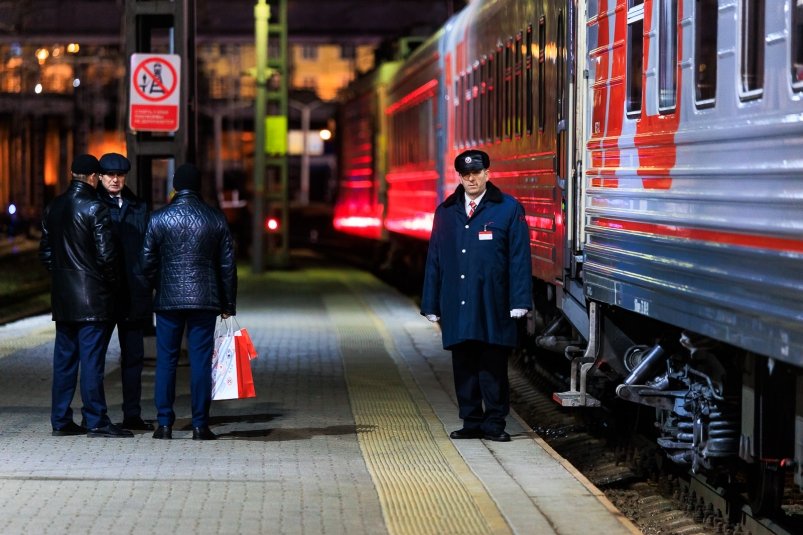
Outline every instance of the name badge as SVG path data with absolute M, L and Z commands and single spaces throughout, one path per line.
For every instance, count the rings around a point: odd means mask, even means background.
M 479 240 L 483 241 L 486 240 L 492 240 L 493 236 L 492 231 L 480 231 L 478 234 Z

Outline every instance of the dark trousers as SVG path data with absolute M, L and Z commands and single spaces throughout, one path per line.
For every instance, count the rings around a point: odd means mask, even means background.
M 124 419 L 141 417 L 141 388 L 144 357 L 144 331 L 142 322 L 121 322 L 117 324 L 118 337 L 121 353 L 121 358 L 120 362 L 123 398 L 122 409 Z
M 53 429 L 61 429 L 73 420 L 73 412 L 70 406 L 76 390 L 79 370 L 83 420 L 89 428 L 102 427 L 110 423 L 108 415 L 103 382 L 104 376 L 106 349 L 112 324 L 105 322 L 65 322 L 57 321 L 53 363 L 53 372 L 51 422 Z
M 464 422 L 464 429 L 479 429 L 488 434 L 499 434 L 504 430 L 509 409 L 510 396 L 507 369 L 508 357 L 512 348 L 476 341 L 467 341 L 459 344 L 451 348 L 456 395 L 459 407 L 459 416 Z
M 208 425 L 211 396 L 211 363 L 214 346 L 214 332 L 217 314 L 211 311 L 184 311 L 156 312 L 156 332 L 157 354 L 155 384 L 155 402 L 159 426 L 173 426 L 175 419 L 174 405 L 176 388 L 176 373 L 183 335 L 186 326 L 187 333 L 188 353 L 191 372 L 191 402 L 193 427 Z

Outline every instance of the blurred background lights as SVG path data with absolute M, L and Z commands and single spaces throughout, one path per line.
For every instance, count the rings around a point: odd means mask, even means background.
M 45 48 L 40 48 L 36 50 L 35 55 L 37 58 L 40 64 L 44 63 L 44 61 L 50 56 L 49 51 Z
M 321 139 L 325 141 L 329 141 L 332 137 L 332 132 L 328 129 L 321 129 L 319 133 Z
M 71 43 L 67 45 L 67 52 L 70 53 L 74 54 L 78 52 L 80 48 L 80 46 L 76 43 Z
M 81 79 L 75 78 L 72 83 L 73 87 L 79 87 L 81 83 L 80 80 Z
M 37 94 L 39 94 L 41 93 L 43 88 L 41 83 L 37 83 L 34 88 L 34 92 Z
M 8 211 L 9 215 L 13 215 L 16 213 L 17 209 L 15 205 L 16 204 L 11 203 L 8 207 Z

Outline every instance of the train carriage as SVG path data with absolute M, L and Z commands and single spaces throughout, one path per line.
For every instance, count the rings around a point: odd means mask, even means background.
M 341 129 L 341 142 L 339 192 L 335 206 L 333 224 L 336 229 L 342 232 L 371 239 L 382 240 L 387 236 L 384 225 L 387 192 L 385 178 L 387 157 L 385 115 L 381 112 L 386 106 L 388 80 L 398 67 L 398 62 L 386 62 L 369 75 L 350 85 L 345 98 L 346 104 L 340 108 L 339 122 L 349 127 Z
M 491 180 L 523 202 L 530 228 L 536 309 L 529 323 L 532 346 L 564 354 L 570 361 L 571 388 L 553 397 L 566 406 L 596 406 L 592 386 L 614 383 L 613 391 L 599 393 L 655 408 L 656 439 L 671 460 L 700 472 L 724 475 L 747 471 L 753 510 L 761 513 L 778 509 L 784 490 L 784 473 L 793 469 L 795 485 L 803 487 L 803 144 L 803 9 L 795 0 L 616 0 L 560 1 L 491 0 L 472 2 L 391 76 L 385 113 L 388 130 L 388 203 L 384 226 L 391 240 L 402 234 L 425 247 L 435 206 L 458 185 L 450 163 L 459 151 L 478 147 L 492 156 Z

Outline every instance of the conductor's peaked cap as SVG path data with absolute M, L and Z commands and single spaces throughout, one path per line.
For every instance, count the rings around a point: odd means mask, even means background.
M 487 153 L 479 150 L 472 149 L 460 153 L 455 159 L 454 165 L 456 170 L 459 174 L 463 175 L 489 168 L 490 166 L 490 159 Z

